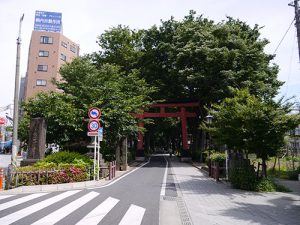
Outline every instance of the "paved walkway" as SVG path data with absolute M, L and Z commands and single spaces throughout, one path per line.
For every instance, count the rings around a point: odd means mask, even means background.
M 296 225 L 300 225 L 300 196 L 298 192 L 284 193 L 265 193 L 247 192 L 231 188 L 231 187 L 222 183 L 216 182 L 201 171 L 190 164 L 178 162 L 175 157 L 172 160 L 172 171 L 178 192 L 184 201 L 189 213 L 191 220 L 194 225 L 238 225 L 251 224 L 272 225 L 277 224 Z

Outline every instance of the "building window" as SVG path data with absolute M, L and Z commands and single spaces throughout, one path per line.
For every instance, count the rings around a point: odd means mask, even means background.
M 49 55 L 49 51 L 45 51 L 41 50 L 39 52 L 39 57 L 48 57 Z
M 66 55 L 65 55 L 61 53 L 60 58 L 61 60 L 66 61 Z
M 47 72 L 48 69 L 48 65 L 38 65 L 38 66 L 37 70 L 40 71 Z
M 70 45 L 70 51 L 73 51 L 71 52 L 76 53 L 76 47 L 74 45 Z
M 47 82 L 46 80 L 38 80 L 40 79 L 36 80 L 36 85 L 39 86 L 46 86 Z
M 61 44 L 61 46 L 65 47 L 66 49 L 67 47 L 67 43 L 66 43 L 62 41 Z
M 53 44 L 53 38 L 51 37 L 45 36 L 41 36 L 40 39 L 40 43 L 43 44 Z

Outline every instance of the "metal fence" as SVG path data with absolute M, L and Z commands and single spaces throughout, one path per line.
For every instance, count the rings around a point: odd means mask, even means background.
M 43 185 L 54 184 L 75 182 L 79 182 L 93 180 L 94 174 L 99 172 L 100 179 L 108 177 L 110 179 L 114 179 L 116 172 L 116 161 L 111 161 L 113 162 L 109 162 L 108 167 L 101 167 L 94 172 L 93 167 L 88 167 L 84 169 L 81 173 L 73 174 L 68 170 L 63 169 L 59 168 L 46 169 L 42 169 L 35 171 L 14 171 L 11 169 L 8 170 L 5 175 L 3 180 L 5 183 L 5 189 L 10 189 L 22 186 L 35 185 Z

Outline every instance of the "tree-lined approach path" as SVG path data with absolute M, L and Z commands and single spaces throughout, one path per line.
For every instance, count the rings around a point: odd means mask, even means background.
M 29 194 L 16 194 L 8 191 L 0 193 L 0 225 L 12 224 L 16 225 L 39 224 L 61 224 L 70 225 L 74 224 L 135 225 L 215 225 L 241 225 L 252 224 L 271 225 L 275 224 L 294 225 L 299 224 L 300 218 L 299 210 L 300 206 L 300 192 L 282 193 L 264 193 L 248 192 L 234 189 L 222 183 L 217 183 L 198 169 L 187 163 L 181 162 L 175 157 L 152 156 L 150 162 L 141 167 L 126 174 L 118 180 L 104 186 L 53 192 L 37 192 Z

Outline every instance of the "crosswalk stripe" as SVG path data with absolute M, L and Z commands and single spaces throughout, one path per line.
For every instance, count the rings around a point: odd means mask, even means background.
M 129 208 L 119 224 L 120 225 L 140 225 L 142 221 L 144 213 L 145 213 L 145 208 L 140 207 L 132 204 Z
M 77 225 L 97 225 L 105 216 L 119 201 L 120 200 L 110 197 L 108 197 L 104 202 L 99 205 L 76 224 Z
M 68 191 L 60 194 L 53 197 L 40 202 L 23 209 L 20 210 L 1 218 L 0 219 L 0 224 L 9 224 L 21 219 L 48 206 L 63 199 L 75 194 L 79 192 L 79 190 L 71 190 L 73 191 Z
M 47 194 L 49 193 L 38 193 L 34 194 L 28 195 L 27 196 L 16 199 L 2 204 L 0 204 L 0 211 L 20 204 L 28 201 L 42 196 Z
M 54 224 L 68 215 L 88 202 L 99 195 L 99 193 L 95 192 L 91 192 L 70 203 L 59 209 L 44 217 L 32 224 L 33 225 L 47 225 Z
M 2 195 L 1 197 L 0 195 L 0 200 L 8 198 L 13 196 L 15 195 Z

